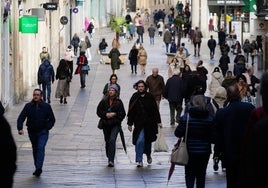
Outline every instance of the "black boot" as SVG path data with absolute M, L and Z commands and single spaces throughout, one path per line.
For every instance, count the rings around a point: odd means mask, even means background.
M 64 104 L 67 104 L 67 101 L 65 97 L 64 100 Z
M 62 105 L 63 101 L 63 96 L 61 96 L 60 98 L 60 102 Z

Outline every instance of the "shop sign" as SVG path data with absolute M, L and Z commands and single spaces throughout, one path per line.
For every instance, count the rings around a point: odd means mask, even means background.
M 245 6 L 245 4 L 243 0 L 208 0 L 208 5 L 213 6 L 217 6 L 221 5 L 219 6 L 224 6 L 226 2 L 226 5 L 231 6 Z
M 20 18 L 19 19 L 19 32 L 24 33 L 38 33 L 38 17 L 36 16 L 24 16 Z
M 241 3 L 240 0 L 226 0 L 226 4 L 229 4 L 227 5 L 232 4 L 240 4 Z M 225 4 L 225 0 L 217 0 L 217 4 Z
M 57 10 L 57 3 L 45 3 L 44 5 L 43 3 L 43 8 L 47 10 Z

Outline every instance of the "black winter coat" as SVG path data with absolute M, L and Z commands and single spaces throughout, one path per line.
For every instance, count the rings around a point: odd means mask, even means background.
M 128 118 L 127 124 L 130 126 L 134 125 L 133 137 L 132 141 L 134 145 L 135 145 L 141 130 L 144 129 L 145 138 L 145 142 L 148 143 L 154 142 L 156 140 L 158 132 L 158 123 L 161 123 L 161 119 L 160 115 L 155 99 L 151 93 L 145 92 L 145 93 L 141 95 L 141 94 L 137 92 L 132 95 L 132 96 L 129 103 Z
M 121 126 L 121 123 L 124 118 L 125 118 L 126 114 L 123 103 L 122 102 L 119 98 L 114 99 L 114 100 L 111 106 L 109 103 L 109 99 L 110 100 L 109 96 L 108 96 L 101 100 L 97 107 L 97 115 L 102 119 L 104 124 L 104 128 L 108 126 L 112 126 L 110 127 L 117 126 Z M 113 118 L 107 119 L 106 114 L 109 112 L 114 112 L 117 114 Z
M 170 102 L 175 102 L 181 104 L 182 104 L 184 95 L 184 90 L 185 92 L 184 85 L 182 79 L 178 75 L 174 75 L 168 79 L 165 86 L 164 97 L 165 98 Z
M 217 129 L 218 134 L 217 143 L 220 148 L 220 152 L 224 153 L 226 164 L 232 165 L 234 163 L 238 162 L 240 157 L 241 147 L 246 128 L 251 112 L 255 108 L 252 104 L 238 101 L 231 101 L 227 107 L 218 110 L 215 117 L 215 121 Z
M 138 50 L 136 49 L 131 49 L 130 54 L 129 52 L 129 57 L 128 57 L 130 61 L 130 64 L 133 65 L 137 65 L 138 59 Z

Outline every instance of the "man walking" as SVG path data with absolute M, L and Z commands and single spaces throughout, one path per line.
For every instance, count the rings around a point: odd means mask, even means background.
M 159 110 L 159 108 L 161 99 L 164 92 L 165 85 L 164 80 L 164 78 L 160 75 L 157 73 L 159 72 L 158 68 L 153 68 L 152 71 L 152 75 L 148 76 L 146 80 L 146 82 L 148 89 L 149 93 L 151 93 L 154 97 L 156 101 Z
M 194 52 L 194 55 L 195 57 L 197 53 L 198 55 L 199 56 L 200 56 L 200 52 L 201 40 L 203 37 L 202 32 L 198 29 L 200 28 L 196 27 L 194 32 L 193 35 Z
M 241 97 L 237 85 L 233 85 L 227 88 L 227 100 L 230 104 L 226 107 L 218 110 L 215 117 L 216 128 L 219 135 L 215 143 L 220 146 L 219 150 L 223 153 L 224 160 L 226 163 L 226 171 L 227 187 L 232 188 L 237 187 L 239 178 L 239 168 L 241 153 L 241 148 L 247 124 L 249 120 L 250 115 L 252 111 L 255 107 L 251 103 L 241 102 Z
M 169 49 L 169 44 L 170 44 L 172 40 L 172 36 L 168 28 L 166 28 L 164 33 L 163 40 L 164 44 L 165 42 L 166 49 L 166 53 L 168 53 Z
M 150 45 L 154 45 L 154 41 L 155 33 L 156 30 L 154 26 L 153 25 L 152 23 L 151 25 L 148 29 L 148 32 L 150 40 Z
M 39 89 L 34 89 L 33 93 L 33 97 L 32 101 L 26 104 L 20 114 L 17 120 L 17 128 L 19 136 L 24 134 L 23 123 L 27 117 L 26 125 L 28 131 L 28 135 L 32 145 L 34 163 L 35 167 L 35 172 L 34 170 L 33 175 L 37 177 L 41 176 L 43 164 L 45 156 L 45 147 L 48 140 L 49 134 L 49 130 L 53 127 L 55 123 L 55 119 L 54 114 L 50 105 L 46 103 L 42 100 L 42 91 Z
M 216 41 L 213 37 L 213 35 L 211 35 L 210 38 L 207 43 L 208 47 L 210 50 L 210 59 L 213 59 L 214 57 L 216 45 Z
M 47 99 L 47 101 L 48 103 L 52 102 L 50 101 L 51 95 L 51 85 L 54 81 L 55 77 L 55 73 L 53 67 L 50 62 L 49 60 L 44 60 L 44 62 L 39 66 L 38 75 L 38 83 L 39 85 L 42 84 L 43 99 L 45 103 Z
M 169 103 L 170 113 L 170 124 L 171 126 L 175 126 L 175 122 L 178 123 L 179 123 L 179 119 L 182 111 L 182 106 L 184 90 L 182 78 L 178 75 L 180 75 L 180 71 L 179 70 L 175 70 L 173 76 L 168 79 L 166 83 L 164 94 L 164 98 L 166 98 L 167 99 Z M 175 118 L 175 111 L 177 112 Z
M 142 44 L 143 42 L 143 41 L 144 27 L 142 25 L 138 25 L 136 29 L 136 31 L 138 35 L 138 38 Z

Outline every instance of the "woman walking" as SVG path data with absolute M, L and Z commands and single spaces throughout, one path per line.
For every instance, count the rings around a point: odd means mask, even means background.
M 141 68 L 141 73 L 142 75 L 146 74 L 146 70 L 147 58 L 147 53 L 143 46 L 141 46 L 139 51 L 138 54 L 138 62 Z
M 112 167 L 114 166 L 114 162 L 116 147 L 116 142 L 117 136 L 121 129 L 121 123 L 125 116 L 126 115 L 123 103 L 118 97 L 118 89 L 117 85 L 113 84 L 109 86 L 108 95 L 102 99 L 98 105 L 97 110 L 97 114 L 101 119 L 104 125 L 103 130 L 104 137 L 105 139 L 105 143 L 106 155 L 108 159 L 108 167 Z
M 133 46 L 129 54 L 129 55 L 128 59 L 130 60 L 131 68 L 131 72 L 133 75 L 134 71 L 136 75 L 137 73 L 137 68 L 138 56 L 138 52 L 139 52 L 135 45 L 133 45 Z
M 111 64 L 112 74 L 116 74 L 116 72 L 119 68 L 120 70 L 120 66 L 121 60 L 119 58 L 120 54 L 121 55 L 118 49 L 119 48 L 112 48 L 111 51 L 110 51 L 108 56 L 111 60 Z
M 132 140 L 133 145 L 135 145 L 136 159 L 137 167 L 143 167 L 143 153 L 145 153 L 147 157 L 147 163 L 150 164 L 152 163 L 151 152 L 151 143 L 155 141 L 157 137 L 158 130 L 158 126 L 162 129 L 161 119 L 159 111 L 154 96 L 147 91 L 147 85 L 143 80 L 139 80 L 134 86 L 137 91 L 132 96 L 129 103 L 128 115 L 128 120 L 127 122 L 129 131 L 132 132 L 132 126 L 134 125 L 133 135 Z
M 175 136 L 180 138 L 184 137 L 186 130 L 186 125 L 188 120 L 187 150 L 188 148 L 189 159 L 188 163 L 185 167 L 185 179 L 187 188 L 193 188 L 196 181 L 196 187 L 200 188 L 204 188 L 205 186 L 206 171 L 211 151 L 211 140 L 213 133 L 212 134 L 213 119 L 206 107 L 207 103 L 204 95 L 195 95 L 192 101 L 192 105 L 189 109 L 189 113 L 185 113 L 180 119 L 179 123 L 180 122 L 175 131 Z
M 71 70 L 69 66 L 65 60 L 63 59 L 61 59 L 57 68 L 56 73 L 56 80 L 58 80 L 57 88 L 56 89 L 55 96 L 56 98 L 60 98 L 60 103 L 63 104 L 61 103 L 67 104 L 67 97 L 70 96 L 70 82 L 72 78 Z
M 80 55 L 77 60 L 77 67 L 75 73 L 76 74 L 80 74 L 80 80 L 81 88 L 85 88 L 86 87 L 85 82 L 87 81 L 85 80 L 87 73 L 88 75 L 89 67 L 87 57 L 85 56 L 85 52 L 80 52 Z

